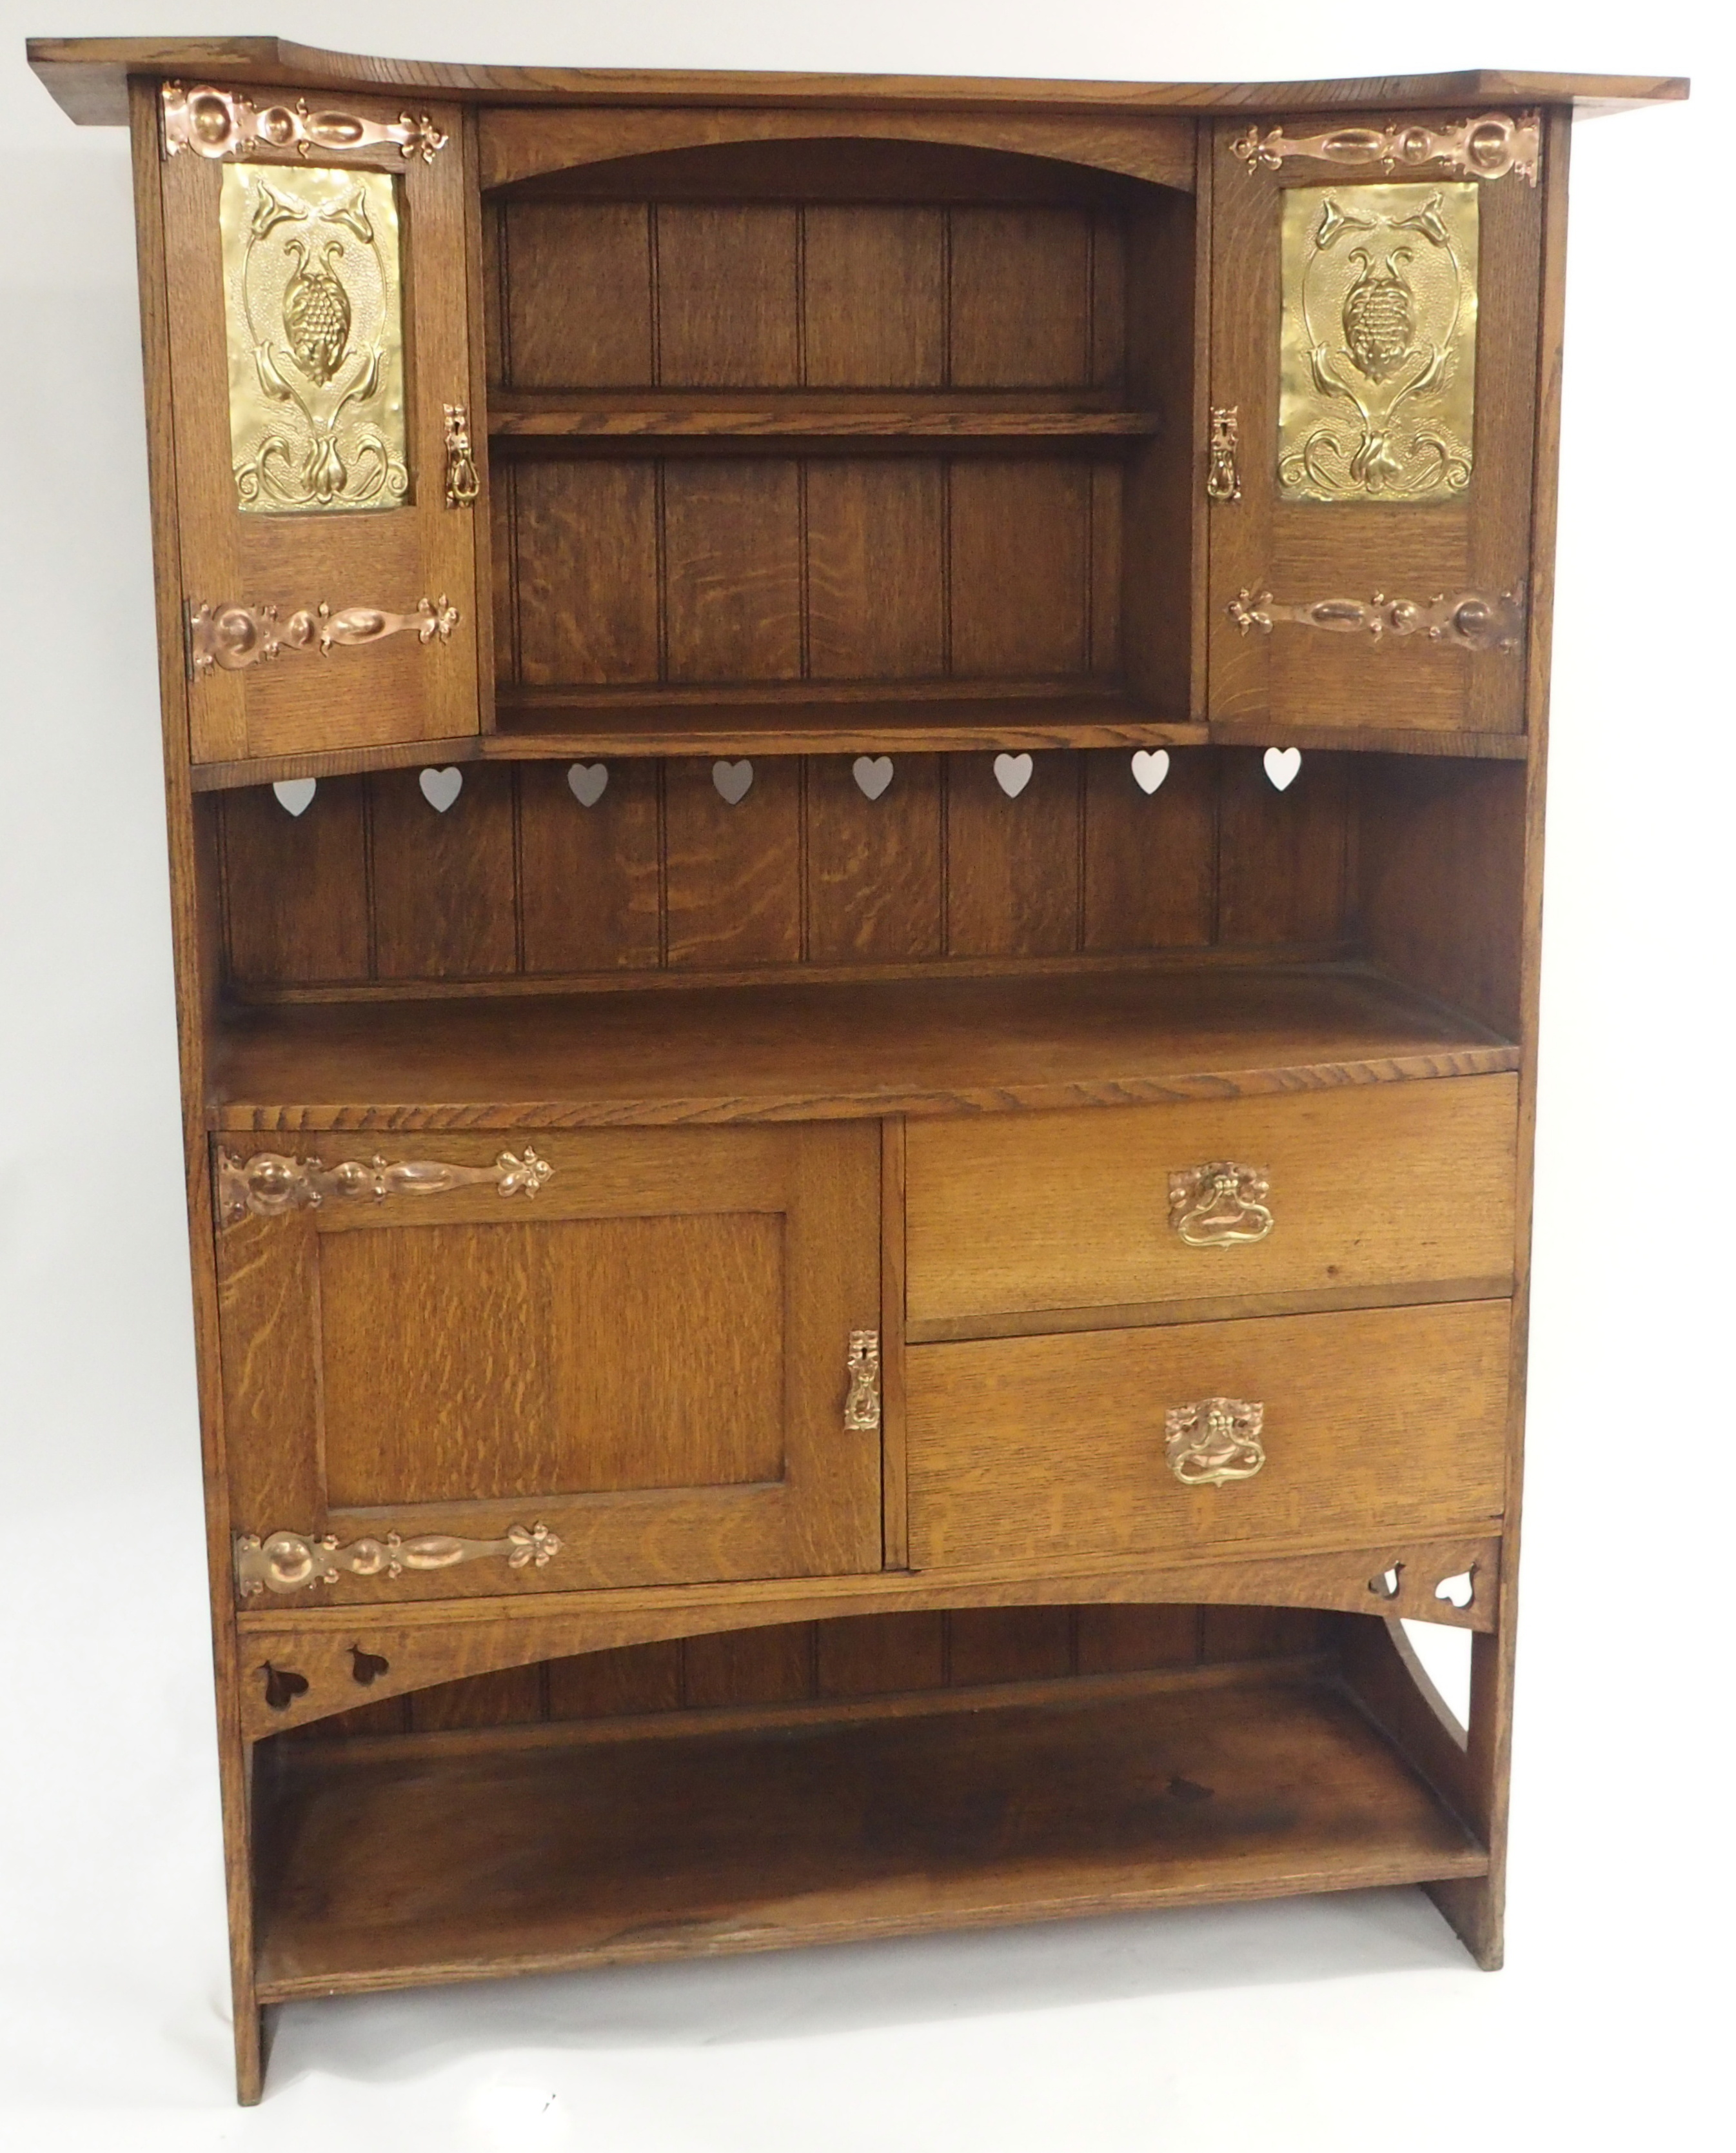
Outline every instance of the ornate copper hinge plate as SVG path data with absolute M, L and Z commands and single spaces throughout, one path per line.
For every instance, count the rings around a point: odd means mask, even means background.
M 380 145 L 395 146 L 406 162 L 418 156 L 429 164 L 449 139 L 428 115 L 402 111 L 395 121 L 382 121 L 333 109 L 313 111 L 305 98 L 262 108 L 243 94 L 201 84 L 190 89 L 177 80 L 160 86 L 164 155 L 171 158 L 187 150 L 213 161 L 241 155 L 261 147 L 295 152 L 304 158 L 313 150 L 342 152 Z
M 490 1166 L 473 1167 L 415 1160 L 389 1162 L 378 1153 L 367 1161 L 345 1161 L 328 1168 L 318 1158 L 261 1153 L 243 1159 L 220 1148 L 217 1158 L 216 1198 L 220 1223 L 230 1227 L 247 1218 L 270 1218 L 301 1209 L 318 1208 L 328 1197 L 382 1201 L 393 1195 L 435 1195 L 467 1186 L 491 1183 L 502 1198 L 537 1195 L 555 1169 L 529 1145 L 520 1155 L 503 1150 Z
M 281 622 L 277 607 L 206 603 L 192 610 L 190 616 L 192 666 L 196 677 L 207 677 L 214 669 L 238 672 L 287 651 L 328 655 L 335 647 L 357 647 L 379 642 L 400 633 L 412 632 L 421 644 L 448 641 L 461 615 L 442 595 L 438 600 L 423 597 L 411 613 L 397 613 L 361 604 L 334 610 L 324 602 L 297 611 Z
M 1269 634 L 1276 624 L 1289 623 L 1335 633 L 1367 635 L 1372 642 L 1418 637 L 1443 648 L 1469 651 L 1494 650 L 1509 655 L 1519 650 L 1524 620 L 1524 602 L 1516 590 L 1492 595 L 1477 591 L 1438 596 L 1426 602 L 1390 598 L 1377 591 L 1368 601 L 1336 598 L 1301 602 L 1275 602 L 1270 593 L 1243 589 L 1224 610 L 1243 634 L 1255 628 Z
M 1540 116 L 1535 110 L 1519 116 L 1494 112 L 1433 128 L 1414 120 L 1341 126 L 1308 135 L 1290 136 L 1280 125 L 1264 133 L 1255 125 L 1230 145 L 1250 174 L 1279 169 L 1285 159 L 1299 158 L 1349 167 L 1374 167 L 1389 173 L 1441 164 L 1453 174 L 1488 182 L 1513 174 L 1536 186 L 1540 171 L 1542 152 Z
M 541 1522 L 529 1527 L 514 1524 L 500 1539 L 485 1540 L 426 1534 L 407 1539 L 395 1532 L 341 1545 L 335 1535 L 306 1536 L 287 1530 L 238 1536 L 235 1545 L 237 1591 L 244 1599 L 267 1591 L 285 1593 L 336 1583 L 343 1575 L 395 1580 L 405 1572 L 445 1570 L 470 1560 L 503 1557 L 509 1569 L 542 1568 L 563 1550 L 559 1536 Z

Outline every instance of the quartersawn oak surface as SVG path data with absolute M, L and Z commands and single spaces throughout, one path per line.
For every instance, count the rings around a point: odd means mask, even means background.
M 1446 105 L 1465 102 L 1573 104 L 1599 111 L 1687 97 L 1684 79 L 1469 69 L 1431 74 L 1276 84 L 1143 84 L 886 75 L 576 69 L 389 60 L 326 50 L 270 36 L 229 38 L 33 38 L 27 41 L 30 65 L 70 118 L 82 125 L 126 123 L 125 77 L 140 74 L 275 84 L 286 80 L 332 87 L 406 86 L 484 101 L 515 104 L 751 106 L 787 102 L 829 110 L 897 104 L 978 112 L 1074 111 L 1085 115 L 1348 109 L 1367 104 Z
M 1072 1685 L 1076 1694 L 974 1709 L 927 1697 L 891 1700 L 844 1720 L 797 1713 L 756 1733 L 666 1714 L 585 1738 L 448 1741 L 445 1746 L 313 1745 L 291 1757 L 271 1801 L 259 1967 L 262 2000 L 621 1961 L 642 1961 L 1143 1906 L 1482 1875 L 1487 1855 L 1339 1690 L 1306 1676 L 1306 1661 L 1277 1674 L 1174 1687 L 1162 1675 Z
M 1519 1051 L 1491 1032 L 1372 974 L 1346 968 L 1073 975 L 632 992 L 582 998 L 260 1007 L 232 1012 L 214 1060 L 210 1125 L 221 1130 L 419 1129 L 802 1119 L 1219 1097 L 1512 1070 Z

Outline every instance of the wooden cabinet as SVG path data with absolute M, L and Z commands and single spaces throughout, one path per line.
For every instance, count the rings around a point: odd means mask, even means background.
M 188 1174 L 242 2098 L 262 2093 L 267 2006 L 383 1986 L 1291 1891 L 1422 1884 L 1484 1966 L 1500 1961 L 1565 176 L 1573 109 L 1680 96 L 1680 84 L 1505 74 L 1261 89 L 405 68 L 258 41 L 38 41 L 32 62 L 76 119 L 131 124 L 135 158 Z M 1420 1672 L 1401 1619 L 1454 1624 L 1474 1640 L 1469 1727 L 1458 1727 Z

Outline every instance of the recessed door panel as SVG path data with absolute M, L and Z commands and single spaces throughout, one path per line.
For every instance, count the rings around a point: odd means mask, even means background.
M 880 1442 L 851 1334 L 876 1331 L 880 1306 L 878 1125 L 817 1124 L 789 1128 L 426 1134 L 400 1141 L 324 1137 L 279 1153 L 259 1140 L 226 1138 L 216 1148 L 224 1398 L 239 1583 L 244 1593 L 366 1600 L 827 1573 L 880 1565 Z

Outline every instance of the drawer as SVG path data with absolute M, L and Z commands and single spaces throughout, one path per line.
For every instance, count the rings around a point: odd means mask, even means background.
M 1163 1302 L 1331 1293 L 1434 1284 L 1466 1298 L 1509 1291 L 1513 1273 L 1517 1078 L 1499 1076 L 1407 1082 L 1232 1101 L 997 1115 L 966 1122 L 913 1120 L 907 1127 L 907 1316 L 912 1341 L 974 1335 L 984 1319 L 1001 1330 L 1038 1327 L 1019 1319 L 1057 1310 L 1148 1310 Z M 1196 1172 L 1216 1163 L 1251 1170 L 1215 1200 Z
M 1510 1305 L 1486 1301 L 935 1344 L 914 1348 L 906 1357 L 910 1561 L 916 1569 L 955 1568 L 1073 1556 L 1153 1555 L 1179 1559 L 1486 1529 L 1502 1512 Z M 1259 1409 L 1232 1427 L 1228 1469 L 1250 1476 L 1187 1485 L 1166 1456 L 1172 1414 L 1216 1399 Z M 1206 1472 L 1203 1411 L 1175 1461 L 1191 1477 Z

